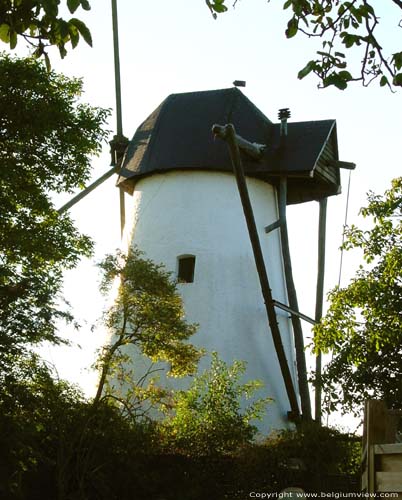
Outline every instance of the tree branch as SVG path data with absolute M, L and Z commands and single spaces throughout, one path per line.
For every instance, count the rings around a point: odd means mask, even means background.
M 402 0 L 391 0 L 398 6 L 402 9 Z

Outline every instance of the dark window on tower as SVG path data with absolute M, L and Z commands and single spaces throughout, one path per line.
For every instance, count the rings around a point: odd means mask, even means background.
M 182 283 L 192 283 L 194 280 L 195 256 L 188 255 L 178 257 L 178 281 Z

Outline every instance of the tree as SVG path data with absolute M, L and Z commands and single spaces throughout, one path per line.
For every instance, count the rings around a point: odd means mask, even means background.
M 72 417 L 83 405 L 84 400 L 77 390 L 63 381 L 56 380 L 48 366 L 41 361 L 37 355 L 19 357 L 15 356 L 13 364 L 7 372 L 0 373 L 0 425 L 2 429 L 0 444 L 2 450 L 0 462 L 0 493 L 2 498 L 36 498 L 38 490 L 42 490 L 40 496 L 56 497 L 55 492 L 48 489 L 54 474 L 55 464 L 61 461 L 71 438 Z
M 72 49 L 76 47 L 81 37 L 92 47 L 92 40 L 90 32 L 86 25 L 81 20 L 74 18 L 67 20 L 59 17 L 59 10 L 60 0 L 0 0 L 0 40 L 8 44 L 12 50 L 16 47 L 19 35 L 35 49 L 33 53 L 34 57 L 44 56 L 49 70 L 50 64 L 46 49 L 50 46 L 57 46 L 63 59 L 67 53 L 66 44 L 71 41 Z M 89 0 L 67 0 L 68 11 L 73 14 L 80 6 L 85 10 L 90 10 Z
M 120 252 L 106 257 L 100 266 L 104 273 L 101 290 L 107 292 L 116 279 L 120 280 L 118 296 L 111 308 L 105 314 L 104 323 L 113 336 L 111 343 L 103 348 L 98 364 L 100 376 L 97 392 L 94 401 L 95 406 L 101 399 L 112 398 L 124 405 L 122 409 L 135 418 L 143 411 L 145 400 L 152 403 L 153 399 L 163 397 L 163 392 L 156 387 L 149 371 L 138 376 L 139 380 L 135 384 L 135 375 L 129 367 L 133 364 L 133 356 L 145 356 L 153 362 L 163 361 L 170 364 L 169 375 L 178 377 L 194 373 L 202 352 L 187 342 L 198 326 L 186 322 L 181 298 L 176 289 L 176 284 L 164 267 L 144 258 L 142 252 L 135 248 L 126 256 Z
M 323 374 L 323 384 L 330 411 L 338 407 L 345 411 L 349 410 L 357 414 L 361 411 L 364 400 L 370 398 L 383 399 L 390 408 L 402 408 L 402 313 L 402 177 L 393 180 L 391 188 L 381 197 L 370 192 L 368 196 L 368 205 L 360 211 L 364 217 L 373 217 L 374 225 L 370 230 L 362 230 L 354 226 L 349 228 L 346 235 L 345 249 L 357 248 L 362 250 L 366 266 L 361 265 L 354 278 L 346 288 L 337 288 L 329 294 L 330 306 L 328 312 L 316 330 L 316 348 L 332 353 L 332 357 Z
M 244 383 L 240 383 L 240 377 L 245 373 L 246 363 L 239 361 L 235 361 L 229 366 L 223 361 L 219 359 L 217 353 L 212 353 L 211 362 L 211 367 L 195 377 L 188 389 L 184 391 L 175 392 L 172 408 L 167 407 L 167 417 L 162 425 L 161 432 L 162 436 L 167 442 L 170 450 L 174 449 L 192 456 L 230 453 L 237 450 L 241 446 L 251 442 L 257 431 L 256 427 L 249 423 L 255 419 L 260 419 L 270 398 L 258 398 L 245 408 L 241 409 L 241 400 L 245 398 L 250 399 L 254 394 L 256 390 L 262 388 L 262 383 L 258 381 L 251 381 Z
M 103 128 L 109 111 L 78 103 L 82 90 L 82 82 L 49 72 L 39 62 L 32 59 L 18 59 L 3 55 L 0 59 L 0 161 L 1 165 L 0 182 L 0 366 L 28 344 L 33 344 L 46 340 L 54 342 L 60 341 L 56 333 L 56 321 L 61 318 L 70 319 L 68 312 L 60 305 L 59 294 L 62 284 L 62 274 L 64 270 L 74 267 L 82 256 L 91 254 L 92 243 L 88 237 L 79 234 L 68 214 L 59 215 L 52 202 L 52 193 L 71 192 L 89 179 L 91 156 L 100 152 L 101 144 L 108 134 Z
M 298 74 L 299 80 L 311 73 L 316 74 L 320 81 L 319 87 L 327 87 L 333 85 L 343 91 L 351 81 L 359 81 L 365 86 L 369 85 L 373 80 L 378 79 L 381 86 L 396 87 L 402 86 L 402 52 L 388 53 L 378 35 L 378 27 L 380 23 L 379 9 L 375 10 L 370 0 L 286 0 L 283 4 L 284 9 L 291 9 L 291 16 L 287 24 L 286 37 L 291 38 L 300 33 L 310 38 L 322 38 L 322 50 L 318 51 L 316 59 L 311 59 Z M 206 0 L 207 4 L 216 19 L 217 13 L 227 12 L 227 0 Z M 402 0 L 389 0 L 386 4 L 393 3 L 396 8 L 402 10 Z M 353 65 L 352 51 L 356 53 L 360 62 L 355 69 Z M 396 23 L 402 28 L 402 21 L 396 19 Z M 234 7 L 238 0 L 234 0 Z

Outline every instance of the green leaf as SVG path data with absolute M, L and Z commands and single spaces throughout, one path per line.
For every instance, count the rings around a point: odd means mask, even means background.
M 77 28 L 73 25 L 69 24 L 68 27 L 70 36 L 70 40 L 72 45 L 72 48 L 75 48 L 77 45 L 79 41 L 79 33 Z
M 298 75 L 298 79 L 302 79 L 308 75 L 315 67 L 316 64 L 314 60 L 312 60 L 307 63 L 307 64 L 303 69 L 299 71 Z
M 29 33 L 31 37 L 37 36 L 38 32 L 38 27 L 35 23 L 31 23 L 29 26 Z
M 41 3 L 44 10 L 47 15 L 51 18 L 56 18 L 58 14 L 58 1 L 56 0 L 41 0 Z
M 70 13 L 74 13 L 80 5 L 81 4 L 81 0 L 67 0 L 67 6 L 70 12 Z
M 340 71 L 338 74 L 340 78 L 341 78 L 346 81 L 349 81 L 353 78 L 349 71 Z
M 50 72 L 51 70 L 51 66 L 49 57 L 47 53 L 44 53 L 45 63 L 47 71 Z
M 216 3 L 212 5 L 213 10 L 219 13 L 222 13 L 227 11 L 227 7 L 224 5 L 220 3 Z
M 298 28 L 298 22 L 296 18 L 294 17 L 291 19 L 290 19 L 287 26 L 286 35 L 287 38 L 291 38 L 295 36 L 297 34 Z
M 388 84 L 389 83 L 387 77 L 384 75 L 383 75 L 380 80 L 380 86 L 382 87 Z
M 81 5 L 83 9 L 87 11 L 91 10 L 91 8 L 89 2 L 86 0 L 81 0 Z
M 79 19 L 73 18 L 71 19 L 70 19 L 69 23 L 76 27 L 86 42 L 86 43 L 92 47 L 92 37 L 90 32 L 86 25 L 81 21 Z
M 69 23 L 68 23 L 62 19 L 59 19 L 57 22 L 57 30 L 59 31 L 61 38 L 64 41 L 62 42 L 66 42 L 70 39 Z
M 65 48 L 64 43 L 60 43 L 58 46 L 60 55 L 63 60 L 64 58 L 67 54 L 67 50 Z
M 344 43 L 347 49 L 353 46 L 354 44 L 359 45 L 361 44 L 361 37 L 357 35 L 354 35 L 345 32 L 341 33 L 342 43 Z
M 4 23 L 0 25 L 0 40 L 4 42 L 5 43 L 9 43 L 10 39 L 10 27 L 9 25 Z
M 395 75 L 393 79 L 393 84 L 396 86 L 402 86 L 402 73 L 399 73 Z
M 395 66 L 398 70 L 402 68 L 402 52 L 397 52 L 399 53 L 394 53 L 392 58 L 392 62 L 393 62 Z
M 348 87 L 347 86 L 347 81 L 338 74 L 334 73 L 323 79 L 323 83 L 324 87 L 332 86 L 333 85 L 338 88 L 338 89 L 343 90 Z
M 10 49 L 14 50 L 17 44 L 17 33 L 14 31 L 10 31 Z

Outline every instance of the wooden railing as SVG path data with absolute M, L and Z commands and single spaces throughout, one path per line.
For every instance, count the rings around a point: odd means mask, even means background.
M 377 400 L 371 400 L 365 402 L 365 409 L 363 439 L 362 466 L 362 480 L 361 487 L 362 491 L 369 493 L 393 492 L 399 494 L 398 498 L 402 498 L 402 446 L 401 437 L 398 432 L 398 427 L 402 418 L 402 410 L 389 410 L 383 401 Z

